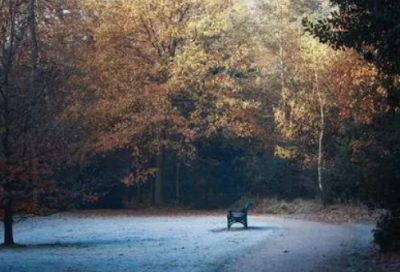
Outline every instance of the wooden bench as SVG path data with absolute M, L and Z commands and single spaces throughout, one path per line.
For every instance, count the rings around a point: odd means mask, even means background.
M 230 208 L 228 211 L 227 216 L 227 226 L 229 231 L 231 226 L 231 225 L 235 223 L 239 223 L 243 224 L 246 229 L 248 228 L 248 223 L 247 219 L 248 211 L 254 204 L 253 202 L 249 201 L 245 203 L 245 205 L 240 209 L 234 209 Z

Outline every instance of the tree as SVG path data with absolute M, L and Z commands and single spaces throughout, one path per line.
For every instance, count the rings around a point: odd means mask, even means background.
M 335 76 L 332 72 L 335 64 L 338 60 L 338 56 L 334 51 L 323 45 L 311 37 L 304 36 L 300 45 L 301 49 L 301 53 L 297 61 L 297 66 L 295 90 L 290 96 L 282 96 L 282 100 L 286 100 L 284 106 L 275 108 L 275 118 L 278 130 L 284 138 L 293 144 L 295 148 L 287 150 L 281 148 L 277 150 L 278 154 L 285 156 L 297 156 L 306 165 L 311 166 L 316 165 L 317 170 L 318 190 L 324 202 L 326 201 L 327 192 L 325 182 L 323 181 L 324 167 L 329 162 L 329 155 L 328 148 L 334 138 L 334 131 L 338 126 L 337 117 L 334 109 L 337 107 L 337 99 L 335 89 L 331 84 L 333 75 Z
M 88 54 L 84 64 L 88 72 L 90 95 L 95 98 L 85 114 L 91 120 L 90 127 L 92 137 L 88 149 L 103 152 L 114 149 L 129 148 L 136 162 L 141 161 L 142 166 L 135 165 L 135 169 L 142 170 L 131 176 L 130 184 L 146 180 L 152 175 L 156 173 L 156 204 L 163 204 L 163 183 L 164 155 L 167 150 L 176 153 L 182 158 L 192 158 L 195 153 L 193 142 L 195 138 L 206 137 L 223 130 L 227 135 L 231 133 L 243 136 L 261 135 L 260 130 L 255 121 L 255 114 L 257 103 L 246 98 L 244 91 L 249 79 L 250 59 L 249 43 L 234 30 L 247 22 L 244 4 L 233 1 L 210 0 L 206 1 L 173 1 L 169 0 L 157 1 L 120 1 L 104 2 L 90 1 L 86 3 L 87 21 L 93 35 L 92 54 Z
M 361 164 L 356 163 L 355 157 L 360 153 L 360 138 L 366 132 L 364 127 L 371 124 L 374 120 L 377 113 L 385 109 L 386 101 L 386 93 L 377 79 L 379 75 L 377 70 L 374 67 L 367 63 L 354 52 L 349 51 L 344 54 L 340 53 L 343 57 L 334 65 L 332 81 L 332 85 L 335 90 L 337 98 L 338 128 L 334 143 L 333 164 L 330 168 L 329 174 L 331 181 L 331 198 L 344 203 L 348 203 L 351 201 L 359 201 L 363 198 L 362 189 L 362 183 L 363 177 Z
M 398 27 L 398 18 L 400 14 L 400 3 L 394 0 L 382 1 L 369 0 L 363 1 L 350 1 L 330 0 L 334 10 L 329 17 L 322 18 L 316 22 L 312 20 L 305 20 L 304 22 L 308 30 L 323 42 L 332 44 L 337 49 L 351 48 L 355 50 L 369 62 L 375 65 L 385 80 L 388 94 L 388 105 L 392 107 L 399 107 L 399 97 L 398 90 L 395 86 L 393 76 L 398 76 L 400 73 L 400 61 L 398 57 L 400 50 L 398 45 L 400 31 Z
M 261 0 L 256 2 L 257 30 L 258 37 L 257 38 L 259 51 L 257 57 L 258 66 L 260 70 L 260 80 L 265 87 L 269 89 L 269 93 L 264 95 L 267 97 L 274 97 L 268 101 L 266 106 L 276 104 L 282 94 L 291 95 L 293 82 L 290 77 L 295 73 L 296 65 L 296 59 L 300 52 L 300 48 L 299 44 L 303 34 L 302 34 L 298 18 L 300 16 L 290 0 L 283 0 L 265 1 Z
M 59 118 L 62 109 L 67 102 L 65 90 L 62 86 L 63 81 L 71 74 L 70 62 L 60 63 L 58 59 L 67 58 L 64 54 L 70 52 L 65 45 L 63 52 L 54 46 L 60 42 L 68 40 L 72 36 L 59 34 L 59 26 L 68 20 L 61 20 L 60 14 L 64 9 L 51 1 L 30 1 L 8 0 L 0 3 L 0 108 L 0 134 L 1 138 L 0 157 L 0 206 L 3 210 L 2 217 L 4 224 L 4 245 L 14 245 L 13 228 L 12 230 L 14 213 L 31 214 L 46 213 L 58 205 L 57 200 L 67 195 L 57 190 L 56 182 L 51 178 L 54 164 L 58 159 L 65 158 L 65 153 L 67 149 L 65 133 L 67 128 Z M 53 51 L 47 50 L 53 46 Z
M 345 1 L 331 0 L 332 5 L 336 8 L 329 17 L 315 22 L 308 20 L 304 22 L 308 29 L 312 33 L 323 42 L 332 44 L 336 49 L 352 48 L 376 67 L 380 80 L 380 88 L 375 89 L 379 91 L 386 90 L 388 114 L 377 114 L 372 120 L 371 127 L 364 128 L 365 135 L 357 142 L 358 152 L 364 155 L 358 162 L 362 168 L 364 176 L 363 187 L 367 192 L 367 199 L 372 201 L 378 207 L 387 209 L 387 214 L 378 221 L 375 239 L 380 245 L 383 250 L 399 249 L 399 235 L 397 230 L 400 225 L 397 186 L 398 181 L 397 172 L 393 167 L 397 160 L 394 155 L 397 151 L 397 141 L 393 140 L 392 136 L 397 135 L 398 123 L 396 110 L 399 106 L 399 89 L 398 80 L 400 72 L 399 49 L 399 36 L 398 17 L 400 13 L 400 3 L 396 1 L 376 1 L 372 0 L 360 1 Z M 388 195 L 387 192 L 396 192 L 392 195 Z M 372 169 L 377 171 L 371 173 Z
M 265 68 L 269 80 L 268 84 L 270 89 L 280 90 L 275 92 L 277 97 L 273 103 L 276 132 L 287 141 L 296 142 L 297 155 L 308 157 L 309 165 L 314 159 L 314 153 L 312 147 L 316 142 L 318 153 L 316 157 L 318 187 L 321 195 L 324 191 L 322 179 L 324 137 L 326 133 L 326 115 L 328 115 L 329 107 L 334 107 L 334 102 L 328 106 L 326 101 L 334 101 L 328 97 L 334 95 L 334 91 L 325 77 L 329 75 L 329 69 L 335 61 L 335 52 L 320 44 L 312 38 L 303 33 L 300 18 L 304 12 L 310 13 L 319 12 L 322 4 L 318 1 L 303 3 L 281 0 L 274 1 L 259 1 L 260 28 L 260 41 L 266 57 L 262 64 Z M 291 157 L 294 153 L 278 145 L 277 154 Z M 319 115 L 318 121 L 314 118 Z

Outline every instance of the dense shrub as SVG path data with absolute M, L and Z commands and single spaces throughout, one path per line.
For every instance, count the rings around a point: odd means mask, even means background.
M 398 216 L 394 216 L 390 213 L 386 213 L 380 217 L 377 223 L 376 228 L 374 231 L 374 239 L 375 243 L 379 245 L 379 246 L 383 252 L 400 250 L 400 219 Z
M 363 199 L 370 207 L 382 209 L 388 212 L 378 221 L 375 233 L 375 240 L 383 251 L 395 250 L 400 249 L 400 170 L 400 113 L 388 114 L 384 113 L 377 116 L 372 124 L 367 126 L 361 144 L 358 148 L 358 154 L 356 162 L 361 166 L 363 171 L 362 190 Z

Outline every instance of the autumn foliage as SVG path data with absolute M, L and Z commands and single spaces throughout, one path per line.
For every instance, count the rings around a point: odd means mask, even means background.
M 395 180 L 385 172 L 395 173 L 396 152 L 397 140 L 397 114 L 392 102 L 398 91 L 397 61 L 385 64 L 398 47 L 389 52 L 380 50 L 379 35 L 367 35 L 368 43 L 362 43 L 363 26 L 348 24 L 362 12 L 357 5 L 336 1 L 340 10 L 324 19 L 331 9 L 322 1 L 258 0 L 254 1 L 222 0 L 121 0 L 99 1 L 3 0 L 0 4 L 0 206 L 5 228 L 5 244 L 13 244 L 12 228 L 13 218 L 30 214 L 48 214 L 55 211 L 94 202 L 128 206 L 136 201 L 138 205 L 155 204 L 161 206 L 172 203 L 197 207 L 221 207 L 247 196 L 268 196 L 289 199 L 303 196 L 320 198 L 325 204 L 373 199 L 373 204 L 389 210 L 397 200 L 395 193 L 389 202 L 380 201 Z M 328 32 L 339 27 L 348 27 L 355 36 L 346 36 L 344 32 Z M 383 117 L 388 105 L 393 117 Z M 388 33 L 396 33 L 396 28 L 387 27 Z M 379 12 L 386 14 L 390 10 L 380 7 Z M 371 1 L 363 1 L 368 8 Z
M 90 52 L 82 62 L 87 72 L 85 81 L 88 91 L 84 94 L 90 102 L 81 105 L 79 101 L 71 110 L 79 116 L 84 114 L 91 135 L 86 148 L 91 151 L 106 152 L 116 149 L 127 148 L 131 150 L 137 174 L 124 178 L 123 183 L 142 182 L 155 173 L 148 160 L 153 155 L 159 154 L 166 150 L 176 153 L 185 160 L 189 160 L 195 156 L 195 149 L 193 143 L 197 138 L 208 137 L 219 132 L 246 137 L 253 137 L 261 135 L 263 130 L 257 123 L 258 103 L 246 97 L 245 92 L 251 78 L 250 70 L 252 53 L 249 49 L 252 41 L 240 36 L 234 29 L 247 23 L 249 16 L 244 5 L 235 1 L 114 1 L 101 3 L 96 1 L 87 1 L 85 7 L 88 16 L 85 21 L 91 34 Z

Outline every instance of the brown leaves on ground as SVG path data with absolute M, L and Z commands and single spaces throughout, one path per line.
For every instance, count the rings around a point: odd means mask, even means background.
M 262 200 L 248 212 L 252 215 L 262 215 L 285 216 L 291 218 L 330 223 L 365 222 L 373 222 L 377 217 L 377 213 L 369 211 L 365 206 L 359 205 L 332 205 L 324 207 L 312 201 L 296 200 L 292 202 L 288 202 L 273 200 Z M 229 207 L 227 205 L 226 209 L 204 210 L 195 210 L 179 206 L 157 207 L 145 206 L 147 207 L 138 207 L 133 209 L 119 210 L 107 210 L 103 209 L 97 210 L 81 210 L 69 211 L 68 213 L 74 216 L 82 217 L 91 216 L 89 217 L 126 216 L 214 216 L 226 216 L 226 212 Z
M 118 210 L 103 210 L 105 209 L 97 210 L 81 210 L 69 211 L 68 214 L 78 217 L 93 217 L 124 216 L 128 217 L 133 216 L 137 217 L 140 216 L 177 216 L 181 217 L 186 216 L 226 216 L 226 210 L 193 210 L 185 208 L 179 207 L 168 207 L 164 208 L 150 207 L 140 209 Z
M 299 217 L 307 220 L 318 221 L 330 223 L 335 223 L 358 222 L 374 222 L 376 217 L 376 212 L 369 211 L 367 207 L 360 205 L 331 205 L 324 207 L 320 205 L 317 205 L 309 210 L 301 210 L 295 213 L 295 217 Z
M 289 202 L 283 200 L 271 199 L 263 199 L 255 201 L 257 202 L 256 206 L 252 209 L 252 213 L 263 214 L 284 215 L 292 218 L 323 222 L 332 223 L 361 222 L 374 222 L 378 215 L 378 212 L 368 210 L 368 208 L 362 205 L 349 205 L 339 204 L 324 206 L 312 200 L 305 200 L 299 199 Z

